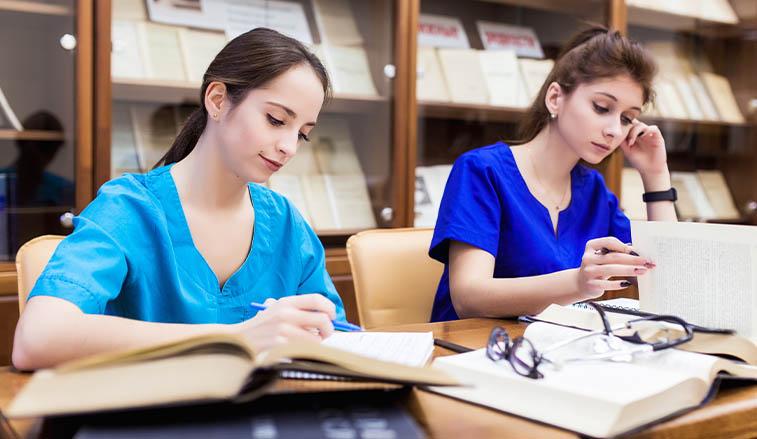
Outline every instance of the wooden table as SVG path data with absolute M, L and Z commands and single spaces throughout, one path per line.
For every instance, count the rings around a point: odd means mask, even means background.
M 403 402 L 431 437 L 476 438 L 578 438 L 575 434 L 484 408 L 464 403 L 414 388 Z M 640 438 L 757 438 L 757 385 L 743 386 L 730 386 L 720 391 L 716 399 L 706 406 L 645 431 L 633 437 Z M 376 329 L 383 331 L 432 331 L 435 337 L 473 348 L 480 348 L 484 346 L 491 328 L 496 325 L 503 325 L 513 337 L 523 334 L 525 325 L 509 320 L 468 319 L 459 321 L 428 324 L 415 324 Z M 0 408 L 6 408 L 13 397 L 29 379 L 31 375 L 18 373 L 7 368 L 0 368 Z M 39 438 L 42 424 L 40 419 L 10 421 L 10 425 L 18 438 Z M 435 347 L 434 356 L 450 355 L 454 353 L 443 348 Z M 13 438 L 13 434 L 4 434 L 8 427 L 0 424 L 0 436 Z

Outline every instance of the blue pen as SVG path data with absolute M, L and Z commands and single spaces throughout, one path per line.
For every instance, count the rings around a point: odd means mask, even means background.
M 346 332 L 357 331 L 362 331 L 363 329 L 359 326 L 348 322 L 344 322 L 333 320 L 332 321 L 335 330 L 340 331 Z M 254 302 L 249 305 L 254 309 L 261 311 L 268 308 L 264 305 Z

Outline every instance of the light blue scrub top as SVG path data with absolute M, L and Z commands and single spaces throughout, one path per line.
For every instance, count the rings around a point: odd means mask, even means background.
M 145 321 L 175 323 L 237 323 L 253 317 L 256 313 L 248 304 L 272 298 L 312 293 L 322 294 L 336 304 L 337 320 L 345 320 L 344 306 L 325 268 L 324 250 L 316 235 L 286 198 L 257 184 L 248 184 L 255 213 L 253 244 L 245 262 L 226 282 L 221 290 L 216 276 L 194 244 L 169 167 L 165 166 L 143 175 L 127 174 L 103 185 L 96 198 L 74 221 L 75 231 L 60 243 L 29 296 L 46 295 L 62 298 L 78 306 L 84 313 L 113 315 Z

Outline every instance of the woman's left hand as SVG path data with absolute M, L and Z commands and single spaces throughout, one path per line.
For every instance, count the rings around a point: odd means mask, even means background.
M 640 172 L 643 176 L 645 175 L 662 173 L 667 171 L 667 159 L 664 139 L 659 129 L 656 125 L 648 125 L 634 118 L 633 125 L 625 139 L 620 146 L 626 158 L 632 166 Z

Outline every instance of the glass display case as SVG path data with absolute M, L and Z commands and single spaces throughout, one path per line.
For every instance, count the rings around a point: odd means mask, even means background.
M 88 203 L 92 195 L 91 153 L 92 43 L 92 0 L 15 0 L 0 2 L 0 94 L 0 364 L 9 364 L 13 334 L 18 316 L 15 257 L 20 246 L 34 237 L 47 234 L 68 234 L 72 230 L 71 218 Z
M 755 139 L 755 111 L 757 107 L 757 80 L 753 72 L 757 64 L 757 3 L 746 1 L 653 2 L 640 0 L 627 0 L 628 36 L 640 41 L 654 53 L 659 65 L 656 87 L 656 104 L 647 109 L 644 119 L 659 125 L 665 139 L 672 179 L 679 196 L 676 207 L 679 220 L 756 224 L 757 194 L 754 172 L 757 161 Z M 645 219 L 645 211 L 632 201 L 639 199 L 640 183 L 631 172 L 624 172 L 623 190 L 630 195 L 625 198 L 628 215 L 635 219 Z

